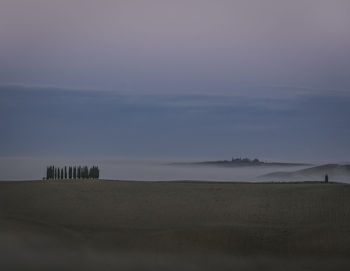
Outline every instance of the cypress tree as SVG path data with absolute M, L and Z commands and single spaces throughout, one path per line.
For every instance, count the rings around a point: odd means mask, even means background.
M 96 179 L 97 177 L 97 167 L 95 166 L 93 166 L 93 178 Z
M 81 166 L 79 166 L 78 169 L 77 178 L 80 179 L 81 177 Z
M 64 174 L 65 179 L 67 179 L 67 167 L 65 165 Z
M 70 165 L 69 170 L 69 179 L 72 179 L 72 168 Z
M 89 170 L 87 166 L 85 166 L 84 169 L 84 178 L 88 179 L 89 175 L 88 177 L 89 173 Z
M 58 168 L 57 171 L 58 171 L 57 174 L 57 179 L 60 179 L 60 168 Z
M 63 168 L 61 170 L 61 179 L 63 179 L 64 175 Z
M 89 177 L 88 175 L 89 179 L 92 178 L 93 178 L 93 167 L 89 169 Z
M 54 171 L 54 179 L 57 179 L 57 168 L 55 168 Z
M 98 166 L 93 166 L 92 169 L 92 174 L 93 178 L 98 179 L 99 179 L 99 170 Z

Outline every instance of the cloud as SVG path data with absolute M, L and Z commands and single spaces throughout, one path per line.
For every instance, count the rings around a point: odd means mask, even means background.
M 11 87 L 0 87 L 0 120 L 3 128 L 0 134 L 0 155 L 27 155 L 31 156 L 44 155 L 92 155 L 177 156 L 226 156 L 226 153 L 239 153 L 243 156 L 257 156 L 291 160 L 303 157 L 314 159 L 327 156 L 327 161 L 332 157 L 339 160 L 349 160 L 348 153 L 350 131 L 348 127 L 350 112 L 350 98 L 346 96 L 332 96 L 327 93 L 320 95 L 303 95 L 288 99 L 239 97 L 226 95 L 180 94 L 133 94 L 105 91 L 81 91 L 62 89 L 31 88 Z

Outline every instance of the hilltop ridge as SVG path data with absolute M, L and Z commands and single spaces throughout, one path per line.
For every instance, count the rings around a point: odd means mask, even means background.
M 233 167 L 238 166 L 311 166 L 312 164 L 302 163 L 298 163 L 276 162 L 272 162 L 262 161 L 256 158 L 252 159 L 246 158 L 235 158 L 233 156 L 231 160 L 224 160 L 208 161 L 180 163 L 173 163 L 170 165 L 197 165 L 218 166 Z
M 326 164 L 324 165 L 316 166 L 308 168 L 290 172 L 280 171 L 282 172 L 275 172 L 271 173 L 258 177 L 259 180 L 282 181 L 302 181 L 319 180 L 323 180 L 325 174 L 329 174 L 330 180 L 337 181 L 348 182 L 350 179 L 350 164 L 345 165 L 335 164 Z

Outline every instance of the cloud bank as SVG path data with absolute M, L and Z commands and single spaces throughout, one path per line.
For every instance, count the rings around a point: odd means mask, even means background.
M 76 155 L 99 156 L 148 156 L 228 158 L 232 155 L 288 160 L 337 161 L 350 159 L 348 151 L 349 147 L 350 96 L 316 95 L 302 95 L 286 99 L 195 94 L 133 94 L 103 91 L 82 91 L 63 89 L 12 87 L 0 87 L 0 122 L 3 128 L 0 134 L 0 156 L 72 156 Z

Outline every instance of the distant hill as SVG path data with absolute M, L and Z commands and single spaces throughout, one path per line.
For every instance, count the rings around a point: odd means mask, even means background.
M 323 181 L 325 174 L 329 174 L 329 180 L 331 181 L 350 182 L 350 165 L 327 164 L 325 165 L 317 166 L 305 169 L 295 171 L 291 172 L 275 172 L 271 173 L 258 177 L 259 180 L 270 181 Z
M 208 161 L 199 162 L 179 163 L 173 163 L 170 165 L 193 165 L 214 166 L 229 167 L 246 166 L 311 166 L 311 164 L 299 163 L 294 163 L 272 162 L 265 162 L 258 160 L 260 159 L 236 158 L 232 158 L 232 160 L 228 160 Z

